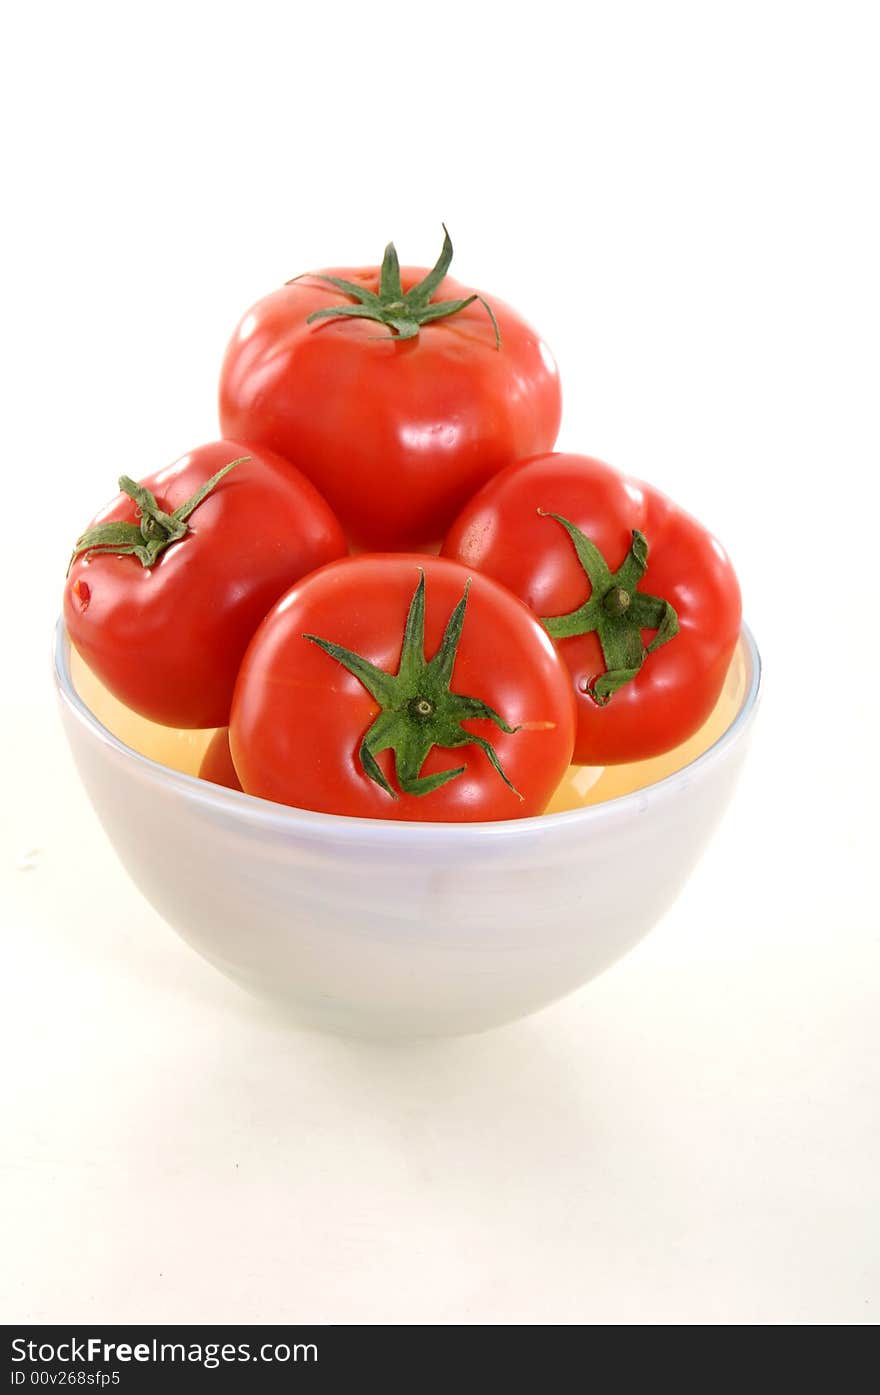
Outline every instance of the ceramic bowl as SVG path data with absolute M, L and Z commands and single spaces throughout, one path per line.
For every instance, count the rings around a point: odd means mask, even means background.
M 761 661 L 747 629 L 741 639 L 745 677 L 735 717 L 714 745 L 675 773 L 633 793 L 572 811 L 513 821 L 465 825 L 386 822 L 299 811 L 221 788 L 158 764 L 123 744 L 101 724 L 73 687 L 68 640 L 59 622 L 54 665 L 64 726 L 83 783 L 112 844 L 137 887 L 157 911 L 200 955 L 247 990 L 285 1005 L 301 1023 L 343 1034 L 400 1037 L 454 1035 L 483 1031 L 535 1012 L 586 983 L 628 951 L 672 905 L 727 806 L 744 758 L 758 700 Z

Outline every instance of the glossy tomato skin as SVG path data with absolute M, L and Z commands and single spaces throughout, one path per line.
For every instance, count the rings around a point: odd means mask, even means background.
M 570 763 L 574 734 L 574 706 L 567 675 L 551 643 L 523 604 L 497 584 L 450 561 L 433 557 L 387 554 L 356 557 L 332 564 L 295 585 L 265 619 L 247 651 L 236 686 L 230 726 L 231 753 L 244 790 L 267 799 L 329 813 L 409 821 L 476 821 L 517 818 L 542 812 Z M 424 776 L 465 765 L 465 773 L 425 796 L 399 793 L 390 751 L 377 757 L 382 770 L 399 795 L 396 800 L 366 775 L 357 757 L 360 744 L 380 708 L 355 676 L 303 635 L 314 634 L 352 650 L 388 672 L 397 673 L 408 610 L 422 569 L 426 578 L 425 654 L 432 657 L 469 578 L 472 582 L 451 684 L 453 692 L 482 699 L 521 731 L 506 735 L 487 719 L 467 721 L 463 727 L 489 740 L 522 799 L 510 790 L 478 747 L 432 748 L 421 771 Z
M 453 316 L 422 326 L 416 339 L 396 339 L 386 327 L 364 319 L 327 319 L 308 325 L 305 320 L 316 309 L 348 303 L 345 295 L 311 275 L 278 289 L 258 302 L 242 319 L 227 349 L 220 382 L 220 417 L 223 433 L 278 451 L 311 478 L 340 517 L 351 541 L 359 549 L 423 550 L 439 543 L 456 512 L 481 485 L 511 460 L 552 448 L 560 425 L 561 395 L 557 370 L 546 344 L 511 308 L 489 295 L 502 335 L 499 349 L 485 308 L 477 302 Z M 322 272 L 378 289 L 379 268 L 342 268 Z M 459 299 L 472 292 L 447 276 L 433 299 Z M 401 271 L 404 292 L 423 278 L 426 269 L 409 267 Z
M 144 568 L 136 557 L 107 554 L 79 555 L 73 563 L 64 588 L 64 616 L 71 641 L 97 677 L 127 706 L 156 722 L 185 729 L 226 725 L 238 666 L 257 625 L 281 594 L 302 575 L 347 552 L 339 521 L 309 481 L 271 453 L 224 439 L 198 448 L 143 481 L 167 513 L 182 505 L 222 466 L 245 455 L 251 457 L 228 474 L 188 517 L 188 534 L 162 552 L 153 568 Z M 137 517 L 133 501 L 121 493 L 92 522 L 122 519 L 135 522 Z
M 669 601 L 677 611 L 680 633 L 647 657 L 638 675 L 612 696 L 606 706 L 598 706 L 585 689 L 606 668 L 596 633 L 560 639 L 556 644 L 571 673 L 578 714 L 575 763 L 602 765 L 644 759 L 672 749 L 693 734 L 709 716 L 720 694 L 741 628 L 741 599 L 737 579 L 725 550 L 709 532 L 660 492 L 590 457 L 555 452 L 513 465 L 494 478 L 461 512 L 446 537 L 443 554 L 498 580 L 513 591 L 541 618 L 567 614 L 588 600 L 591 589 L 568 534 L 557 521 L 538 512 L 555 513 L 570 520 L 598 546 L 612 571 L 623 562 L 637 528 L 648 540 L 648 568 L 637 589 Z M 644 630 L 644 642 L 654 637 Z
M 199 778 L 238 791 L 242 788 L 232 761 L 230 749 L 228 728 L 220 728 L 214 734 L 203 756 L 199 770 Z

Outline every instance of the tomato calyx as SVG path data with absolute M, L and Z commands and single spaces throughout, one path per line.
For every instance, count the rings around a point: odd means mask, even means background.
M 569 520 L 557 514 L 539 509 L 540 516 L 554 519 L 566 529 L 574 545 L 578 558 L 592 588 L 588 601 L 567 615 L 540 618 L 542 624 L 553 639 L 566 638 L 595 631 L 601 645 L 607 671 L 593 679 L 585 691 L 600 706 L 605 706 L 616 692 L 635 677 L 650 654 L 675 637 L 679 631 L 678 616 L 670 602 L 637 590 L 638 583 L 645 574 L 648 562 L 648 541 L 641 531 L 633 530 L 631 547 L 622 565 L 613 574 L 598 547 Z M 642 638 L 643 629 L 656 630 L 655 638 L 645 647 Z
M 407 339 L 416 338 L 422 325 L 458 313 L 477 300 L 486 311 L 492 324 L 497 348 L 501 345 L 500 331 L 493 309 L 483 297 L 475 293 L 463 299 L 444 301 L 431 301 L 431 297 L 443 280 L 452 261 L 453 249 L 447 229 L 443 224 L 444 240 L 441 253 L 435 265 L 419 283 L 404 293 L 401 283 L 399 260 L 394 244 L 389 243 L 385 251 L 381 268 L 378 294 L 361 285 L 342 278 L 321 275 L 317 278 L 330 284 L 351 297 L 356 303 L 323 308 L 315 311 L 307 317 L 306 323 L 332 318 L 366 318 L 385 325 L 391 330 L 392 337 Z
M 206 481 L 192 497 L 170 514 L 160 508 L 152 492 L 126 475 L 120 477 L 118 483 L 120 490 L 136 503 L 139 523 L 117 520 L 100 523 L 89 529 L 78 538 L 72 553 L 68 570 L 78 555 L 106 553 L 136 556 L 144 568 L 152 567 L 165 548 L 186 536 L 189 530 L 185 521 L 232 469 L 252 458 L 246 455 L 227 464 Z
M 450 684 L 465 617 L 470 580 L 466 583 L 463 596 L 450 615 L 439 649 L 430 661 L 424 654 L 425 575 L 422 571 L 408 611 L 397 675 L 392 675 L 347 648 L 312 634 L 303 634 L 358 678 L 382 709 L 361 741 L 358 754 L 364 773 L 394 800 L 398 797 L 375 758 L 389 748 L 394 752 L 396 778 L 403 793 L 422 796 L 439 789 L 464 773 L 464 766 L 422 777 L 419 772 L 433 746 L 453 749 L 467 745 L 478 745 L 502 780 L 520 800 L 522 796 L 508 778 L 493 746 L 485 738 L 464 730 L 461 725 L 464 720 L 488 719 L 508 735 L 517 732 L 492 708 L 480 699 L 451 692 Z

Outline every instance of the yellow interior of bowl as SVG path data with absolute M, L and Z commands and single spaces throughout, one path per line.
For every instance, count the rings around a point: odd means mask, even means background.
M 598 803 L 627 794 L 654 783 L 674 773 L 694 760 L 715 743 L 735 719 L 743 704 L 748 684 L 748 665 L 744 643 L 740 639 L 729 668 L 721 694 L 708 720 L 691 738 L 667 753 L 647 760 L 603 767 L 570 766 L 548 807 L 546 813 L 556 813 Z
M 709 719 L 692 738 L 664 755 L 647 760 L 609 767 L 571 766 L 545 812 L 555 813 L 595 804 L 624 795 L 661 780 L 696 759 L 716 741 L 731 724 L 742 706 L 748 681 L 748 664 L 743 640 L 739 642 L 718 701 Z M 75 650 L 71 650 L 70 669 L 75 690 L 101 723 L 121 741 L 152 760 L 191 775 L 197 775 L 204 752 L 213 734 L 213 730 L 180 730 L 161 726 L 137 715 L 112 696 L 88 668 Z

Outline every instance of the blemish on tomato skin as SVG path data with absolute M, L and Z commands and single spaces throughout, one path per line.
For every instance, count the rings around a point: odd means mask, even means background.
M 78 577 L 73 583 L 71 587 L 71 592 L 81 611 L 85 611 L 89 605 L 91 597 L 91 592 L 88 583 Z

